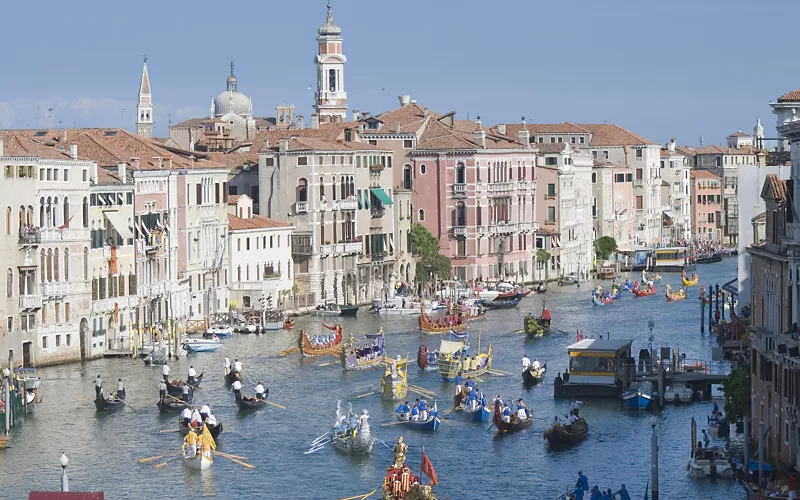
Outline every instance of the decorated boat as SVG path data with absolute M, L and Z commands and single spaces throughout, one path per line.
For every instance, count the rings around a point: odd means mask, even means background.
M 436 321 L 431 318 L 422 310 L 419 319 L 419 327 L 422 332 L 433 334 L 444 334 L 448 333 L 452 330 L 458 333 L 461 333 L 466 331 L 468 327 L 467 321 L 463 320 L 459 323 L 454 322 L 453 320 L 449 318 L 445 320 Z
M 175 379 L 167 384 L 167 392 L 172 395 L 180 395 L 183 393 L 183 389 L 184 385 L 187 385 L 187 382 L 179 379 Z M 189 384 L 191 388 L 196 388 L 201 384 L 203 377 L 203 372 L 199 376 L 195 377 L 193 384 Z
M 665 288 L 665 294 L 667 301 L 678 301 L 686 299 L 686 294 L 682 287 L 676 292 L 672 292 L 671 286 L 668 283 Z
M 534 369 L 533 365 L 529 366 L 527 369 L 523 370 L 522 375 L 523 382 L 527 385 L 535 385 L 541 382 L 544 378 L 546 371 L 546 362 L 537 369 Z
M 382 362 L 385 348 L 385 342 L 383 329 L 381 327 L 378 334 L 364 334 L 365 339 L 362 343 L 358 343 L 353 335 L 349 334 L 348 339 L 342 345 L 340 354 L 340 358 L 344 369 L 350 371 L 357 370 L 361 370 L 378 365 Z
M 117 397 L 116 393 L 111 393 L 106 397 L 101 397 L 95 398 L 95 401 L 94 401 L 97 411 L 114 411 L 119 409 L 125 406 L 124 400 L 125 398 L 125 391 L 123 390 L 122 398 L 121 399 Z
M 609 297 L 613 300 L 617 300 L 622 298 L 622 294 L 620 288 L 618 288 L 615 284 L 612 288 L 611 292 Z
M 356 455 L 370 453 L 377 438 L 371 432 L 369 424 L 369 413 L 365 408 L 360 416 L 353 415 L 352 404 L 348 402 L 348 414 L 344 415 L 341 410 L 341 399 L 337 403 L 336 419 L 330 434 L 330 438 L 334 448 L 341 452 Z
M 690 286 L 696 286 L 699 282 L 699 278 L 696 274 L 692 274 L 691 278 L 687 279 L 685 270 L 682 271 L 681 279 L 683 286 L 689 287 Z
M 649 296 L 655 295 L 657 292 L 655 285 L 650 282 L 645 289 L 640 287 L 640 282 L 637 280 L 634 284 L 632 291 L 634 295 L 638 297 Z
M 340 351 L 340 345 L 342 341 L 342 329 L 340 325 L 335 325 L 331 327 L 323 323 L 323 326 L 336 332 L 335 335 L 329 336 L 323 335 L 311 337 L 306 330 L 301 332 L 299 339 L 299 345 L 304 357 L 318 357 L 328 355 L 339 355 Z
M 418 366 L 425 371 L 438 371 L 438 362 L 439 350 L 428 351 L 426 344 L 422 344 L 418 350 L 417 361 Z
M 432 491 L 432 486 L 439 484 L 432 465 L 423 451 L 421 471 L 432 478 L 431 485 L 423 485 L 420 477 L 414 475 L 409 466 L 405 463 L 408 447 L 400 436 L 393 448 L 394 460 L 391 466 L 387 469 L 381 490 L 383 500 L 436 500 Z
M 634 284 L 628 279 L 624 280 L 626 281 L 618 288 L 622 291 L 632 291 L 633 289 Z
M 608 297 L 604 297 L 597 293 L 593 291 L 592 298 L 593 305 L 598 306 L 607 305 L 613 303 L 614 298 Z
M 495 399 L 495 408 L 493 420 L 494 426 L 497 427 L 499 433 L 504 434 L 514 433 L 530 427 L 533 419 L 532 416 L 525 419 L 519 419 L 516 413 L 512 414 L 509 422 L 503 421 L 500 408 L 500 402 Z
M 395 359 L 384 357 L 384 363 L 385 369 L 383 377 L 381 380 L 381 390 L 382 398 L 386 400 L 395 401 L 403 400 L 406 398 L 408 389 L 407 382 L 407 372 L 408 358 L 399 358 Z
M 433 408 L 429 413 L 425 420 L 412 420 L 406 417 L 403 413 L 395 412 L 395 415 L 398 422 L 406 422 L 406 426 L 418 431 L 426 431 L 435 432 L 439 428 L 441 421 L 438 415 L 438 409 L 435 401 Z
M 210 352 L 216 351 L 220 347 L 223 345 L 219 338 L 213 339 L 197 339 L 191 338 L 184 342 L 183 346 L 189 353 Z
M 439 350 L 439 355 L 438 362 L 439 372 L 443 379 L 451 381 L 460 373 L 464 378 L 481 376 L 491 369 L 493 358 L 493 352 L 491 344 L 487 347 L 487 352 L 483 353 L 480 352 L 480 333 L 477 348 L 478 354 L 470 358 L 463 352 L 463 345 L 461 342 L 445 341 L 443 340 Z
M 549 309 L 544 305 L 542 313 L 539 317 L 533 317 L 530 313 L 526 315 L 525 319 L 524 328 L 526 335 L 531 338 L 540 338 L 551 329 L 551 315 Z
M 283 322 L 283 329 L 285 329 L 289 330 L 294 328 L 295 327 L 295 323 L 293 319 L 291 318 L 286 318 Z
M 232 334 L 233 330 L 231 326 L 227 324 L 223 323 L 219 323 L 213 325 L 207 329 L 204 333 L 204 338 L 211 338 L 215 337 L 222 338 L 230 338 Z
M 628 409 L 642 410 L 647 409 L 655 398 L 653 391 L 653 387 L 651 381 L 645 381 L 638 387 L 632 388 L 622 393 L 621 398 L 622 398 L 623 406 Z
M 573 445 L 585 440 L 588 436 L 589 430 L 588 425 L 584 418 L 578 418 L 578 420 L 568 425 L 559 423 L 552 426 L 544 431 L 544 438 L 550 446 L 564 446 Z

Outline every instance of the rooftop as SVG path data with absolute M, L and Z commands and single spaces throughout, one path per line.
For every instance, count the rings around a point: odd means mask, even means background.
M 713 179 L 720 180 L 720 176 L 719 176 L 708 170 L 698 169 L 694 169 L 690 171 L 690 175 L 696 178 Z
M 800 102 L 800 89 L 797 89 L 784 94 L 778 100 L 779 103 L 788 102 Z
M 255 215 L 249 218 L 241 218 L 231 214 L 228 214 L 228 229 L 233 230 L 268 229 L 271 228 L 288 228 L 292 226 L 287 223 L 259 215 Z
M 651 145 L 656 143 L 644 137 L 627 130 L 615 124 L 579 124 L 578 126 L 592 133 L 591 147 L 616 146 L 628 146 Z
M 695 152 L 698 155 L 712 154 L 717 155 L 717 154 L 730 155 L 754 155 L 757 151 L 751 147 L 731 148 L 726 146 L 712 145 L 696 149 Z
M 616 352 L 624 347 L 628 347 L 632 344 L 632 340 L 616 339 L 584 339 L 567 347 L 569 351 L 584 351 L 607 352 Z

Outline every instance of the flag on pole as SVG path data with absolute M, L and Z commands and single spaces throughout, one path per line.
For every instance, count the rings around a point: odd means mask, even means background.
M 580 342 L 584 337 L 580 331 L 580 330 L 576 328 L 576 342 Z
M 59 225 L 59 230 L 62 230 L 69 227 L 71 221 L 75 214 L 74 212 L 65 223 L 60 226 Z
M 431 481 L 430 485 L 434 486 L 438 485 L 438 479 L 434 468 L 426 453 L 423 450 L 422 457 L 422 462 L 421 469 L 424 474 L 429 477 Z

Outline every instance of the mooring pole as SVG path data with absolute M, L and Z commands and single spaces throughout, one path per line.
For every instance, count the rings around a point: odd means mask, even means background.
M 700 327 L 701 333 L 704 333 L 705 329 L 705 299 L 703 295 L 701 295 L 700 300 L 701 306 Z

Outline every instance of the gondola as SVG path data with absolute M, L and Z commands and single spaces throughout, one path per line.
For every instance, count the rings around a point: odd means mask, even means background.
M 544 439 L 547 440 L 550 446 L 558 446 L 573 445 L 585 440 L 588 436 L 589 430 L 588 425 L 583 418 L 580 418 L 571 425 L 562 425 L 558 424 L 551 427 L 544 431 Z
M 184 464 L 190 469 L 195 470 L 206 470 L 210 468 L 213 463 L 213 456 L 198 452 L 196 456 L 191 458 L 188 458 L 185 453 L 182 456 Z
M 225 375 L 225 387 L 230 386 L 237 380 L 242 381 L 244 376 L 240 373 L 234 372 L 231 368 Z
M 236 398 L 236 404 L 239 410 L 243 411 L 256 410 L 264 408 L 268 404 L 266 399 L 268 396 L 269 390 L 265 388 L 265 394 L 264 399 L 258 399 L 254 397 L 241 396 Z
M 532 416 L 524 420 L 517 419 L 516 415 L 511 415 L 511 422 L 505 422 L 502 420 L 499 406 L 499 401 L 495 401 L 494 426 L 497 427 L 499 433 L 504 434 L 515 433 L 531 426 L 533 418 Z
M 353 335 L 349 334 L 347 341 L 342 344 L 340 358 L 343 368 L 348 371 L 354 371 L 366 369 L 381 364 L 383 360 L 385 345 L 383 328 L 381 328 L 377 334 L 365 334 L 363 343 L 359 344 Z
M 543 381 L 545 375 L 546 369 L 546 361 L 540 368 L 536 373 L 531 366 L 522 372 L 522 376 L 523 382 L 527 385 L 535 385 Z
M 190 393 L 189 402 L 184 402 L 181 400 L 171 400 L 167 398 L 158 401 L 157 406 L 161 413 L 180 412 L 186 407 L 191 404 L 192 398 Z
M 98 411 L 114 411 L 119 409 L 125 406 L 124 400 L 125 398 L 125 392 L 123 389 L 123 398 L 119 399 L 116 397 L 116 393 L 110 394 L 108 398 L 102 398 L 104 397 L 96 398 L 94 402 L 97 410 Z
M 208 428 L 211 435 L 214 439 L 216 441 L 223 428 L 222 422 L 218 421 L 217 425 L 213 426 L 209 426 L 206 422 L 206 427 Z M 190 427 L 183 425 L 183 419 L 178 418 L 178 424 L 179 430 L 184 436 L 189 432 Z
M 182 380 L 177 379 L 172 381 L 167 384 L 167 392 L 172 395 L 181 395 L 183 392 L 183 386 L 187 383 Z M 197 376 L 192 384 L 188 384 L 193 388 L 199 386 L 202 381 L 203 373 Z
M 717 263 L 722 261 L 722 256 L 718 253 L 714 253 L 706 256 L 698 257 L 695 261 L 696 264 L 702 264 Z

